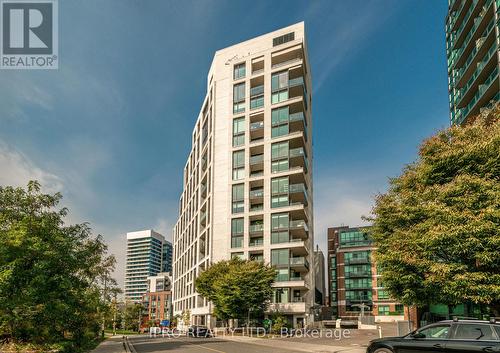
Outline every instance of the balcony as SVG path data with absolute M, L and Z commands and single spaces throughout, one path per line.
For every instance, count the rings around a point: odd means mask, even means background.
M 258 122 L 251 123 L 250 126 L 250 131 L 254 131 L 259 130 L 264 128 L 264 122 L 262 121 L 256 121 Z
M 355 272 L 346 272 L 345 275 L 346 278 L 354 278 L 367 277 L 371 277 L 372 275 L 371 271 L 357 271 Z
M 263 188 L 259 188 L 259 189 L 250 190 L 249 195 L 250 199 L 259 199 L 263 198 L 264 194 L 264 190 Z
M 254 155 L 250 157 L 250 170 L 251 172 L 262 171 L 264 168 L 264 154 L 257 154 L 259 155 Z
M 478 4 L 479 0 L 472 0 L 472 2 L 470 5 L 469 9 L 465 15 L 460 26 L 457 30 L 455 36 L 456 40 L 454 44 L 454 48 L 462 46 L 461 45 L 464 41 L 462 38 L 463 33 L 464 33 L 469 30 L 470 24 L 469 22 L 471 18 L 476 17 L 476 15 L 478 11 L 478 9 L 476 5 Z M 462 8 L 459 15 L 459 17 L 461 17 L 461 13 L 463 10 Z
M 250 224 L 249 227 L 249 234 L 262 234 L 264 229 L 264 227 L 263 223 L 259 223 L 255 224 Z
M 263 95 L 264 93 L 264 85 L 260 85 L 255 87 L 254 87 L 250 89 L 250 97 L 254 97 L 256 96 Z
M 264 242 L 263 237 L 254 237 L 249 239 L 249 246 L 252 247 L 263 246 Z
M 285 303 L 270 303 L 268 311 L 271 312 L 275 312 L 277 311 L 284 314 L 302 314 L 306 312 L 306 304 L 304 300 L 300 301 Z
M 272 287 L 275 288 L 279 288 L 288 287 L 300 289 L 308 289 L 309 287 L 308 283 L 306 282 L 304 278 L 300 277 L 291 277 L 287 278 L 279 278 L 273 283 Z
M 289 222 L 289 226 L 290 234 L 293 237 L 297 236 L 298 237 L 302 239 L 306 238 L 308 235 L 309 230 L 306 221 L 302 220 L 293 220 Z
M 304 257 L 300 256 L 302 257 L 291 257 L 289 260 L 290 267 L 296 270 L 303 271 L 307 271 L 309 268 L 309 264 L 308 260 Z
M 357 264 L 369 264 L 371 261 L 369 257 L 363 257 L 361 258 L 357 258 L 345 259 L 344 262 L 346 265 Z
M 308 199 L 307 190 L 305 186 L 305 184 L 301 183 L 299 184 L 290 184 L 289 187 L 289 192 L 290 202 L 291 204 L 300 203 L 306 205 L 308 204 Z

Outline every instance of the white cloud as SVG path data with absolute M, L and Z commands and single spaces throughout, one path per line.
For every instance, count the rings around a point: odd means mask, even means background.
M 61 191 L 63 190 L 63 180 L 56 175 L 50 172 L 37 167 L 32 161 L 19 151 L 9 147 L 8 145 L 0 141 L 0 185 L 5 186 L 26 186 L 30 180 L 38 180 L 41 184 L 44 191 L 51 193 Z

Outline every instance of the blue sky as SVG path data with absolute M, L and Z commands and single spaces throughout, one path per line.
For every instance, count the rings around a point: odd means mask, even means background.
M 313 123 L 316 242 L 326 249 L 326 227 L 342 224 L 363 225 L 360 216 L 369 214 L 373 195 L 386 189 L 388 177 L 398 175 L 404 165 L 415 159 L 418 146 L 423 138 L 448 125 L 448 108 L 444 26 L 447 4 L 445 0 L 402 0 L 248 1 L 200 0 L 196 1 L 134 0 L 65 0 L 59 2 L 60 70 L 0 71 L 0 184 L 24 185 L 29 179 L 39 179 L 48 191 L 62 191 L 72 222 L 89 221 L 96 232 L 102 233 L 119 259 L 117 277 L 122 282 L 125 249 L 124 236 L 127 231 L 153 228 L 169 236 L 177 214 L 177 205 L 182 185 L 182 170 L 190 148 L 191 132 L 205 93 L 207 73 L 215 50 L 300 21 L 305 21 L 313 79 Z

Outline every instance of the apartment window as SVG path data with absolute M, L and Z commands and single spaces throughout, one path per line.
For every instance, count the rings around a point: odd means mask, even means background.
M 404 315 L 404 305 L 402 304 L 396 304 L 395 307 L 395 313 L 399 315 Z M 500 330 L 498 331 L 496 332 L 500 332 Z
M 372 283 L 371 278 L 358 278 L 356 279 L 345 279 L 345 285 L 346 289 L 359 289 L 370 288 L 372 287 Z
M 294 32 L 291 32 L 284 35 L 274 38 L 273 39 L 273 47 L 276 46 L 292 41 L 295 39 Z
M 345 291 L 346 299 L 354 301 L 371 301 L 372 299 L 372 292 L 370 291 Z
M 378 315 L 383 316 L 389 315 L 390 309 L 389 305 L 378 305 Z
M 233 113 L 240 113 L 245 111 L 245 83 L 241 83 L 233 86 Z
M 244 212 L 244 184 L 239 184 L 237 185 L 233 185 L 232 190 L 232 213 L 239 213 Z
M 244 78 L 246 74 L 246 68 L 245 63 L 239 63 L 241 64 L 234 65 L 233 74 L 234 79 L 237 79 Z
M 378 291 L 378 299 L 381 300 L 389 299 L 390 298 L 389 293 L 387 290 L 383 290 L 381 289 L 379 290 Z
M 271 244 L 284 243 L 289 242 L 289 233 L 288 229 L 289 225 L 289 213 L 280 213 L 276 214 L 271 214 Z
M 233 120 L 233 147 L 242 146 L 245 142 L 245 118 L 243 117 L 241 118 L 237 118 Z
M 276 288 L 274 292 L 274 303 L 288 303 L 289 301 L 289 289 L 287 288 Z
M 271 206 L 272 208 L 288 206 L 289 204 L 289 199 L 288 195 L 289 187 L 289 180 L 287 176 L 282 178 L 275 178 L 271 180 L 271 193 L 272 191 Z
M 244 219 L 242 218 L 231 219 L 231 248 L 236 248 L 243 247 Z
M 340 235 L 340 247 L 346 247 L 361 246 L 370 245 L 371 243 L 368 233 L 360 231 L 352 231 L 348 232 L 341 232 Z
M 358 251 L 356 252 L 351 252 L 345 253 L 344 258 L 345 265 L 346 264 L 365 263 L 369 263 L 370 261 L 370 252 L 368 251 Z
M 275 280 L 278 281 L 289 281 L 290 277 L 289 270 L 288 268 L 278 268 L 276 272 L 276 276 Z
M 284 265 L 288 266 L 289 264 L 289 249 L 273 249 L 275 250 L 271 250 L 271 264 L 274 266 L 284 266 Z
M 245 151 L 243 150 L 239 150 L 241 151 L 237 151 L 233 152 L 233 180 L 240 180 L 244 178 L 245 176 Z
M 282 72 L 276 73 L 272 75 L 271 86 L 272 91 L 271 102 L 273 104 L 288 100 L 288 84 L 289 80 L 288 71 L 284 71 Z
M 272 138 L 290 134 L 289 133 L 289 106 L 284 107 L 272 110 L 272 116 L 271 114 L 272 122 L 272 135 L 271 133 Z
M 371 267 L 368 263 L 368 265 L 346 265 L 344 269 L 346 277 L 353 276 L 370 276 L 371 278 Z
M 271 149 L 271 169 L 272 173 L 277 173 L 283 171 L 289 170 L 289 144 L 287 140 L 286 142 L 276 143 L 272 144 Z
M 250 108 L 251 110 L 259 108 L 264 106 L 264 85 L 260 85 L 254 87 L 250 89 Z

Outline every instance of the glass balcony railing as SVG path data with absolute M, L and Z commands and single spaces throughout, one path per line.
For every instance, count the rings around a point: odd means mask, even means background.
M 264 192 L 263 188 L 260 189 L 250 190 L 249 194 L 251 199 L 254 198 L 262 198 L 264 196 Z
M 290 79 L 288 85 L 290 87 L 292 87 L 300 85 L 304 85 L 304 80 L 302 76 L 292 79 Z
M 257 86 L 250 89 L 250 97 L 256 96 L 264 94 L 264 85 L 259 85 L 261 86 Z
M 290 158 L 299 157 L 306 157 L 305 153 L 304 148 L 300 147 L 298 148 L 290 149 L 289 152 L 289 156 Z
M 258 154 L 260 155 L 251 156 L 250 159 L 250 165 L 253 165 L 263 163 L 264 158 L 264 154 Z
M 262 96 L 258 96 L 258 97 L 250 99 L 250 108 L 251 110 L 259 108 L 264 106 L 264 97 Z
M 292 122 L 301 121 L 305 123 L 305 119 L 304 114 L 303 112 L 298 112 L 289 115 L 289 122 Z
M 303 220 L 293 220 L 289 222 L 289 228 L 292 229 L 303 229 L 306 231 L 308 231 L 308 227 L 307 223 Z
M 262 232 L 264 228 L 264 225 L 262 224 L 250 224 L 249 227 L 249 232 L 251 233 L 255 233 Z
M 463 65 L 456 73 L 455 78 L 455 82 L 459 82 L 462 78 L 464 74 L 467 70 L 475 57 L 478 51 L 481 49 L 482 45 L 486 39 L 494 29 L 494 21 L 491 21 L 483 33 L 481 37 L 477 40 L 477 44 L 476 45 L 469 55 L 465 61 Z
M 370 258 L 366 257 L 357 257 L 359 258 L 355 258 L 345 259 L 344 262 L 346 265 L 353 264 L 365 264 L 370 263 Z
M 304 281 L 304 278 L 303 278 L 299 276 L 292 276 L 287 280 L 292 281 Z
M 290 265 L 305 266 L 303 267 L 309 268 L 309 264 L 308 260 L 304 257 L 291 257 L 289 260 Z
M 264 123 L 263 121 L 260 121 L 256 122 L 250 123 L 250 130 L 252 131 L 260 129 L 264 127 Z
M 467 83 L 460 89 L 458 94 L 457 95 L 457 101 L 460 102 L 464 96 L 473 84 L 484 68 L 493 55 L 496 55 L 497 48 L 496 41 L 482 59 L 485 59 L 483 60 L 477 64 L 477 67 L 473 74 Z
M 371 277 L 372 274 L 371 271 L 358 271 L 354 272 L 346 272 L 345 274 L 346 278 L 361 277 Z
M 258 246 L 262 246 L 264 242 L 263 239 L 264 238 L 251 238 L 249 242 L 249 246 L 253 247 Z M 256 261 L 255 259 L 254 261 Z
M 478 2 L 478 0 L 473 0 L 467 12 L 462 21 L 462 23 L 458 29 L 457 28 L 456 34 L 457 42 L 454 43 L 456 43 L 458 42 L 458 38 L 460 38 L 464 29 Z M 462 9 L 460 9 L 460 12 L 463 10 L 463 6 L 462 4 Z M 459 14 L 456 18 L 460 17 L 460 13 Z
M 300 303 L 305 302 L 305 298 L 301 297 L 292 297 L 291 300 L 292 303 Z
M 298 183 L 300 184 L 290 184 L 289 187 L 289 193 L 302 193 L 307 194 L 307 190 L 304 184 L 302 183 Z

